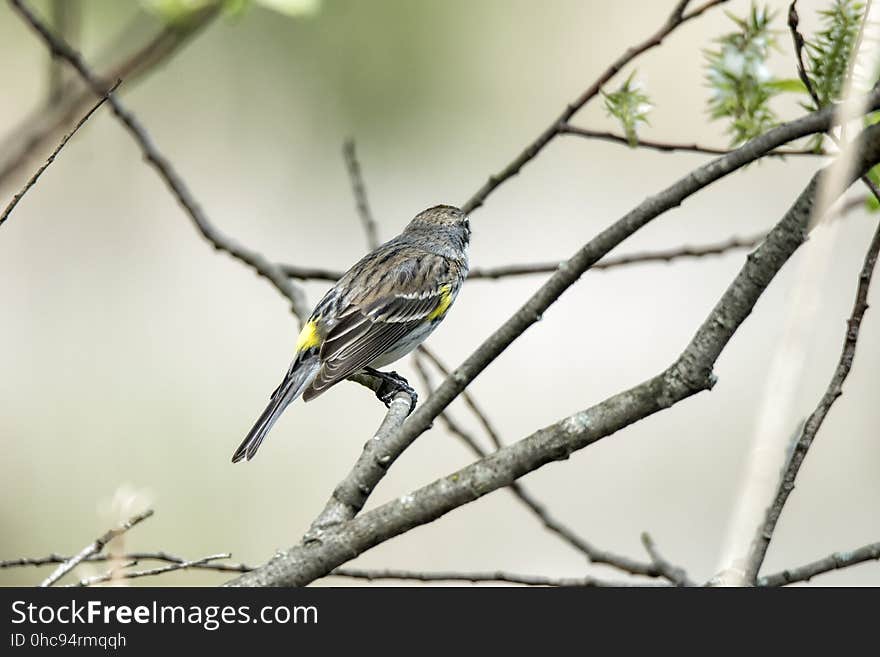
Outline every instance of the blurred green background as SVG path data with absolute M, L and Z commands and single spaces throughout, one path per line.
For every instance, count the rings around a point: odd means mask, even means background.
M 288 365 L 298 328 L 284 301 L 266 282 L 204 242 L 119 124 L 103 108 L 74 138 L 0 231 L 0 559 L 78 551 L 134 506 L 152 505 L 157 515 L 126 535 L 127 550 L 165 550 L 193 558 L 229 550 L 234 559 L 256 564 L 299 539 L 382 419 L 385 408 L 364 388 L 344 383 L 312 403 L 290 407 L 255 460 L 235 467 L 228 460 Z M 460 204 L 525 146 L 623 50 L 658 28 L 671 2 L 324 0 L 309 13 L 291 18 L 256 4 L 236 17 L 221 17 L 162 68 L 121 93 L 220 229 L 276 261 L 344 269 L 366 251 L 340 149 L 345 138 L 354 137 L 382 239 L 392 237 L 417 212 L 436 203 Z M 650 530 L 664 555 L 702 580 L 714 574 L 774 351 L 797 266 L 790 262 L 721 356 L 716 387 L 524 479 L 557 516 L 599 547 L 643 558 L 639 532 Z M 589 273 L 471 386 L 509 442 L 654 374 L 674 360 L 742 264 L 743 251 L 714 258 Z M 483 266 L 564 258 L 629 209 L 707 159 L 699 155 L 659 153 L 561 136 L 473 215 L 472 265 Z M 867 313 L 855 367 L 808 457 L 771 547 L 764 573 L 880 539 L 880 411 L 876 370 L 880 362 L 880 316 Z M 507 493 L 502 490 L 368 552 L 353 563 L 361 567 L 516 571 L 555 576 L 608 575 L 552 536 Z M 762 230 L 775 223 L 820 163 L 809 157 L 755 164 L 705 190 L 638 233 L 619 252 L 713 241 Z M 643 137 L 725 146 L 724 126 L 706 121 L 702 50 L 730 24 L 717 10 L 685 26 L 636 65 L 656 105 Z M 859 210 L 839 224 L 832 266 L 817 296 L 821 304 L 791 426 L 812 411 L 835 367 L 864 252 L 877 219 Z M 447 320 L 428 343 L 456 366 L 540 285 L 543 276 L 468 283 Z M 0 8 L 0 133 L 12 130 L 46 95 L 47 50 L 4 2 Z M 369 508 L 470 463 L 471 454 L 438 423 L 406 452 L 372 496 Z M 83 0 L 80 49 L 91 57 L 142 8 L 137 2 Z M 880 584 L 880 567 L 873 563 L 818 578 L 816 584 Z M 215 585 L 228 575 L 182 571 L 140 583 Z M 0 584 L 34 584 L 49 571 L 22 568 L 0 571 Z M 598 129 L 615 129 L 596 100 L 573 122 Z M 38 158 L 1 188 L 4 205 L 37 166 Z M 793 63 L 785 38 L 773 72 L 792 77 Z M 460 401 L 451 410 L 463 424 L 477 428 Z M 306 290 L 313 304 L 328 286 L 310 282 Z M 800 2 L 804 24 L 822 2 Z M 396 369 L 416 382 L 408 360 Z M 735 0 L 729 9 L 744 14 L 749 3 Z M 779 110 L 788 117 L 802 112 L 792 103 Z M 98 573 L 101 566 L 83 566 L 79 575 Z

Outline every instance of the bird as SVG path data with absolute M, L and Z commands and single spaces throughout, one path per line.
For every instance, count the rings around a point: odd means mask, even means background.
M 296 341 L 294 357 L 281 383 L 270 396 L 270 402 L 232 456 L 232 462 L 251 460 L 284 410 L 301 395 L 306 403 L 322 394 L 335 384 L 363 370 L 383 381 L 375 393 L 387 406 L 398 391 L 403 390 L 410 394 L 412 413 L 417 397 L 405 379 L 395 372 L 382 372 L 377 369 L 395 362 L 420 345 L 445 317 L 456 298 L 468 273 L 468 249 L 471 231 L 467 213 L 452 205 L 436 205 L 417 214 L 396 237 L 379 246 L 355 263 L 321 299 L 303 326 Z

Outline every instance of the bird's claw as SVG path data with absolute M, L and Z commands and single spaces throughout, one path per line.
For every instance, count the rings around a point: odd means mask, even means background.
M 371 370 L 369 373 L 383 380 L 375 394 L 377 398 L 390 408 L 391 403 L 396 395 L 401 392 L 405 393 L 410 399 L 410 406 L 409 413 L 411 414 L 415 408 L 417 403 L 418 397 L 417 393 L 404 377 L 395 372 L 381 372 L 377 370 Z

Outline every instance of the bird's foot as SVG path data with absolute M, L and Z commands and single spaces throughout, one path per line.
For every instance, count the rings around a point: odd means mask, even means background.
M 381 384 L 375 393 L 377 398 L 389 407 L 396 394 L 402 392 L 408 395 L 410 399 L 410 406 L 409 413 L 411 414 L 416 407 L 418 396 L 415 390 L 404 377 L 395 372 L 384 372 L 371 368 L 364 368 L 368 374 L 382 380 Z

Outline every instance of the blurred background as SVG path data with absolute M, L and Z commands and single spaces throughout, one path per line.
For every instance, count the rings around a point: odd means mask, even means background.
M 228 460 L 288 366 L 298 330 L 287 304 L 270 285 L 202 240 L 128 135 L 103 108 L 76 135 L 0 231 L 0 559 L 76 552 L 133 509 L 152 505 L 156 515 L 126 535 L 126 550 L 164 550 L 194 558 L 223 551 L 254 565 L 299 540 L 384 416 L 385 408 L 361 386 L 343 383 L 312 403 L 290 406 L 254 462 L 233 466 Z M 673 2 L 456 0 L 445 2 L 314 0 L 287 15 L 260 4 L 214 21 L 155 72 L 119 92 L 181 174 L 216 227 L 275 261 L 343 270 L 366 251 L 340 149 L 346 137 L 354 138 L 382 239 L 392 238 L 415 213 L 437 203 L 460 204 L 527 145 L 625 49 L 658 29 Z M 772 285 L 719 359 L 717 386 L 523 479 L 554 515 L 599 547 L 644 559 L 639 532 L 650 530 L 663 554 L 702 582 L 714 573 L 737 496 L 773 353 L 778 348 L 798 255 Z M 659 372 L 676 358 L 743 263 L 745 251 L 717 257 L 589 272 L 470 386 L 508 443 Z M 706 155 L 660 153 L 563 135 L 473 214 L 472 266 L 488 266 L 565 258 L 622 214 L 706 160 Z M 876 370 L 880 362 L 880 315 L 867 313 L 854 367 L 801 472 L 765 562 L 764 575 L 880 539 L 880 410 Z M 430 570 L 503 570 L 568 577 L 590 574 L 615 577 L 548 533 L 508 492 L 499 491 L 364 554 L 352 565 Z M 792 157 L 753 165 L 700 192 L 629 239 L 615 253 L 710 242 L 767 229 L 779 219 L 822 160 Z M 636 61 L 637 74 L 656 103 L 642 137 L 726 146 L 724 125 L 707 121 L 703 50 L 732 25 L 719 9 L 674 32 L 663 46 Z M 791 429 L 815 407 L 836 365 L 862 259 L 878 218 L 859 208 L 839 223 L 833 257 L 816 297 L 819 305 L 790 419 Z M 427 343 L 452 366 L 458 365 L 543 282 L 544 276 L 468 282 L 449 317 Z M 0 7 L 0 132 L 9 136 L 46 98 L 49 61 L 46 48 L 4 2 Z M 371 498 L 368 509 L 468 464 L 473 456 L 438 423 L 401 457 Z M 89 60 L 145 10 L 141 3 L 82 0 L 79 46 Z M 815 579 L 814 584 L 878 585 L 880 566 L 870 563 Z M 209 586 L 229 579 L 218 573 L 180 572 L 138 583 Z M 54 140 L 1 187 L 4 206 L 55 145 Z M 572 122 L 582 127 L 617 130 L 597 99 Z M 50 571 L 22 568 L 0 571 L 0 585 L 34 584 Z M 780 77 L 795 77 L 787 35 L 770 68 Z M 809 30 L 823 1 L 801 1 L 802 24 Z M 480 434 L 467 409 L 457 400 L 450 413 Z M 147 12 L 137 34 L 160 28 L 162 17 Z M 802 114 L 795 101 L 776 105 L 783 118 Z M 309 302 L 316 303 L 328 284 L 308 283 Z M 407 359 L 395 367 L 412 382 L 418 381 Z M 788 3 L 773 1 L 780 31 Z M 744 16 L 750 3 L 734 0 L 727 8 Z M 349 585 L 357 581 L 325 578 L 320 584 Z M 80 576 L 103 570 L 86 564 Z

